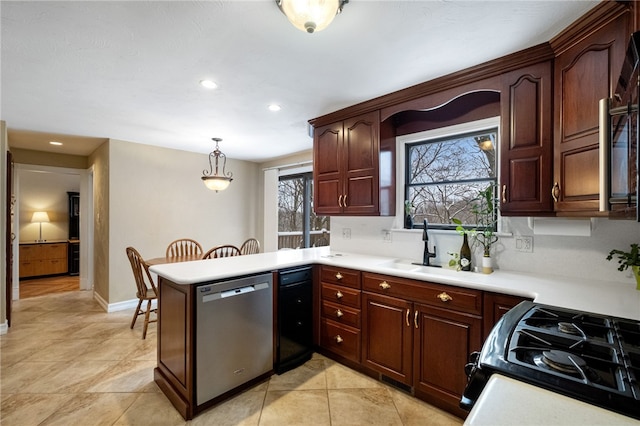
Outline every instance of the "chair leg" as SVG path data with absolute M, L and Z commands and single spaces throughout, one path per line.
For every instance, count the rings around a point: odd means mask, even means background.
M 140 313 L 140 308 L 142 303 L 142 299 L 139 299 L 139 301 L 136 309 L 134 313 L 134 314 L 130 328 L 133 329 L 134 326 L 138 316 Z
M 143 334 L 142 338 L 145 339 L 146 339 L 146 335 L 150 317 L 151 304 L 151 300 L 148 300 L 147 302 L 147 306 L 145 314 L 144 326 L 143 330 Z

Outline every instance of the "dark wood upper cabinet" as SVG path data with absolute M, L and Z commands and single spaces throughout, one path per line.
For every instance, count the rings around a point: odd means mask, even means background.
M 552 128 L 552 65 L 550 60 L 542 63 L 526 67 L 503 75 L 500 102 L 501 111 L 500 174 L 500 205 L 502 215 L 553 214 L 553 205 L 550 191 L 551 185 L 552 155 L 553 151 Z
M 381 152 L 379 111 L 374 111 L 353 118 L 319 127 L 314 130 L 314 209 L 317 214 L 332 215 L 387 215 L 396 213 L 389 203 L 389 195 L 383 196 L 384 206 L 380 204 L 380 191 L 388 191 L 388 185 L 380 182 L 381 161 L 392 162 Z M 384 181 L 389 181 L 395 168 L 390 164 L 382 168 L 386 174 Z
M 582 21 L 587 23 L 581 28 L 571 28 L 567 31 L 573 37 L 562 41 L 564 45 L 553 46 L 559 53 L 555 60 L 554 79 L 555 105 L 554 130 L 554 180 L 551 189 L 557 215 L 597 215 L 599 207 L 599 129 L 598 108 L 599 100 L 612 96 L 622 64 L 626 47 L 631 33 L 631 8 L 611 1 L 611 6 L 603 11 L 608 13 L 589 23 L 589 15 Z

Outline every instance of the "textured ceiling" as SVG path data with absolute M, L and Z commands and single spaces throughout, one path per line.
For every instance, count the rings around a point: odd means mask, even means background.
M 1 24 L 1 91 L 0 118 L 8 123 L 10 147 L 68 152 L 86 156 L 103 137 L 205 153 L 213 149 L 212 137 L 224 138 L 220 146 L 229 158 L 260 161 L 312 148 L 312 141 L 307 135 L 307 120 L 394 91 L 547 41 L 598 3 L 593 1 L 380 1 L 352 0 L 326 30 L 310 35 L 293 28 L 272 0 L 240 1 L 162 2 L 41 1 L 0 2 Z M 50 132 L 59 140 L 74 134 L 60 149 L 47 145 Z M 216 90 L 205 90 L 197 83 L 208 77 L 220 85 Z M 271 103 L 281 104 L 282 110 L 274 114 L 266 108 Z

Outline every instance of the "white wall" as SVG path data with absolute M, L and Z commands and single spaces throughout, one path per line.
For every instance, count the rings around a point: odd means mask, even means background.
M 192 238 L 200 242 L 205 250 L 220 244 L 240 245 L 247 238 L 256 236 L 257 222 L 263 220 L 256 212 L 261 201 L 261 192 L 259 168 L 256 163 L 228 159 L 226 170 L 233 172 L 233 181 L 227 190 L 218 193 L 207 189 L 201 180 L 202 170 L 208 167 L 208 155 L 113 140 L 109 141 L 109 288 L 106 300 L 111 304 L 135 298 L 135 286 L 125 250 L 127 246 L 134 246 L 145 258 L 164 257 L 167 245 L 177 238 Z
M 527 218 L 503 218 L 506 233 L 501 236 L 494 250 L 494 267 L 506 270 L 598 279 L 615 282 L 634 282 L 631 273 L 616 271 L 617 263 L 604 259 L 612 248 L 628 249 L 630 244 L 640 242 L 640 224 L 633 221 L 620 221 L 604 219 L 595 219 L 593 229 L 589 237 L 569 236 L 534 235 L 528 224 Z M 331 217 L 332 231 L 331 246 L 332 250 L 385 256 L 421 261 L 423 251 L 422 230 L 396 230 L 391 232 L 391 242 L 385 241 L 385 232 L 395 227 L 396 218 L 374 217 Z M 453 231 L 431 231 L 429 233 L 431 251 L 435 243 L 437 250 L 436 263 L 447 264 L 450 258 L 446 252 L 459 252 L 463 238 Z M 523 253 L 515 250 L 515 240 L 513 235 L 524 235 L 533 236 L 533 253 Z M 477 248 L 474 254 L 474 265 L 479 265 L 481 253 Z M 342 230 L 348 228 L 351 232 L 351 239 L 342 238 Z M 560 219 L 560 225 L 565 220 L 568 226 L 573 219 Z

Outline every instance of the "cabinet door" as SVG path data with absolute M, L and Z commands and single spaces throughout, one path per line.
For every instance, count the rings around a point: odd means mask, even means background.
M 523 297 L 500 294 L 496 293 L 485 292 L 483 302 L 483 340 L 486 339 L 487 335 L 498 321 L 511 309 L 524 300 L 532 300 Z
M 380 146 L 379 137 L 379 110 L 371 113 L 345 121 L 343 126 L 344 132 L 344 146 L 343 150 L 345 195 L 343 202 L 345 214 L 379 214 L 379 150 Z
M 413 331 L 412 324 L 412 303 L 401 299 L 367 293 L 363 293 L 363 335 L 362 364 L 391 378 L 411 386 L 412 354 L 412 335 Z
M 480 316 L 432 307 L 425 305 L 415 304 L 414 309 L 418 312 L 416 324 L 414 328 L 414 386 L 416 394 L 428 402 L 463 416 L 467 414 L 457 406 L 467 382 L 467 377 L 464 370 L 465 365 L 471 352 L 480 350 L 482 343 L 481 338 L 482 320 Z
M 501 213 L 506 216 L 530 213 L 541 214 L 549 214 L 553 212 L 553 204 L 550 190 L 553 170 L 552 111 L 552 81 L 551 62 L 545 62 L 505 74 L 502 78 L 501 107 L 502 130 L 500 152 L 501 161 L 500 172 L 500 183 Z
M 629 14 L 626 13 L 614 19 L 556 57 L 554 74 L 555 86 L 554 169 L 554 196 L 556 212 L 596 212 L 599 208 L 599 124 L 598 114 L 599 100 L 612 96 L 622 64 L 629 35 Z
M 341 165 L 342 157 L 343 135 L 342 122 L 317 128 L 314 132 L 314 198 L 313 203 L 315 212 L 318 214 L 327 215 L 338 214 L 342 212 L 342 199 L 344 191 Z

